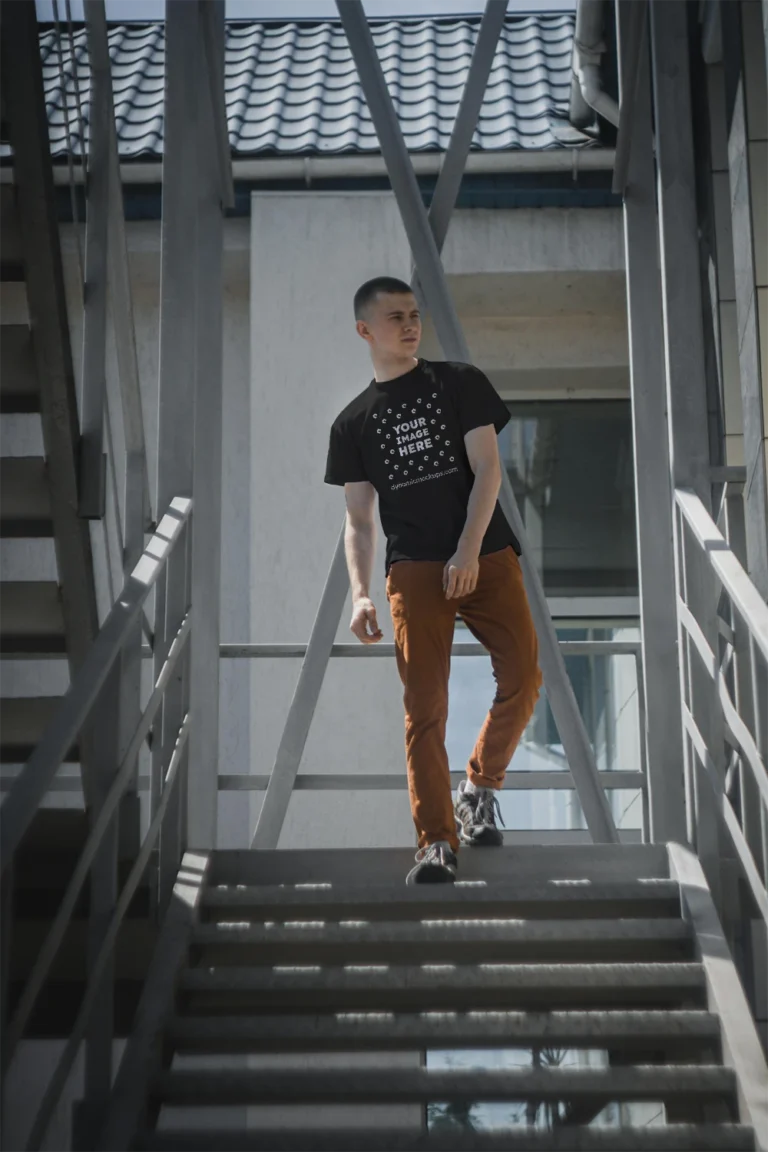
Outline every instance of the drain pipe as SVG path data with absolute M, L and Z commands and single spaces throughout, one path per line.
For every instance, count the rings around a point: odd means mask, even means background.
M 579 0 L 577 9 L 572 62 L 573 76 L 570 107 L 570 120 L 577 127 L 586 127 L 592 118 L 589 110 L 593 110 L 618 128 L 619 122 L 619 108 L 617 103 L 602 87 L 600 72 L 600 59 L 606 48 L 602 38 L 603 30 L 604 0 Z

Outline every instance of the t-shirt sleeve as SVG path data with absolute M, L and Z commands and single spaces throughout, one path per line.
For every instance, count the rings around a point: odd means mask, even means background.
M 457 366 L 452 376 L 453 389 L 462 435 L 476 428 L 493 424 L 497 434 L 504 428 L 511 418 L 509 410 L 486 375 L 478 369 L 469 365 Z
M 359 482 L 368 480 L 359 448 L 347 426 L 334 423 L 331 429 L 324 482 L 330 484 L 342 486 L 347 483 Z

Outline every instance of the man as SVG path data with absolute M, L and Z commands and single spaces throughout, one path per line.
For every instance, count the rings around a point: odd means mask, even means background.
M 458 845 L 501 845 L 502 835 L 496 824 L 497 796 L 510 760 L 534 708 L 541 685 L 537 641 L 527 602 L 519 560 L 520 547 L 497 501 L 502 476 L 496 436 L 511 417 L 484 373 L 467 364 L 425 361 L 417 356 L 422 330 L 418 305 L 408 283 L 384 276 L 363 284 L 353 299 L 357 332 L 369 345 L 375 379 L 338 415 L 331 428 L 325 482 L 344 486 L 347 509 L 345 547 L 353 600 L 351 630 L 362 643 L 376 643 L 383 637 L 369 593 L 375 545 L 374 499 L 378 493 L 381 524 L 386 537 L 386 589 L 393 622 L 397 665 L 404 688 L 406 754 L 410 800 L 420 848 L 407 884 L 455 881 Z M 490 653 L 497 691 L 453 803 L 445 743 L 450 655 L 457 613 Z

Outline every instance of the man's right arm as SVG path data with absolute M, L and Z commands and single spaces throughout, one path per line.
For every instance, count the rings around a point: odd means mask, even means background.
M 350 628 L 362 643 L 375 643 L 384 636 L 378 626 L 375 607 L 369 596 L 375 552 L 376 530 L 374 513 L 375 503 L 375 488 L 367 481 L 344 484 L 347 509 L 345 536 L 345 552 L 352 594 L 353 612 Z

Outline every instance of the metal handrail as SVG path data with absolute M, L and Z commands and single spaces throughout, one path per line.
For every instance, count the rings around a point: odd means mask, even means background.
M 680 546 L 684 553 L 687 539 L 695 544 L 694 556 L 705 560 L 708 571 L 715 577 L 714 602 L 705 607 L 717 618 L 717 641 L 721 651 L 716 653 L 688 598 L 684 581 L 677 605 L 679 626 L 713 689 L 708 705 L 718 711 L 724 737 L 740 767 L 742 792 L 739 815 L 734 809 L 714 749 L 710 748 L 694 713 L 690 661 L 685 682 L 683 721 L 685 732 L 713 790 L 723 824 L 741 864 L 757 908 L 768 925 L 768 768 L 765 749 L 768 745 L 768 699 L 760 698 L 761 685 L 768 684 L 768 607 L 696 493 L 687 489 L 676 489 L 675 500 Z M 736 660 L 740 691 L 734 700 L 729 681 Z M 729 607 L 732 619 L 724 621 L 716 609 L 721 598 Z M 748 788 L 751 801 L 760 808 L 757 815 L 745 801 L 744 793 Z M 758 835 L 751 835 L 745 821 L 759 824 Z M 697 835 L 696 814 L 692 814 L 693 833 Z
M 14 854 L 67 751 L 83 724 L 90 723 L 100 704 L 111 671 L 131 639 L 143 605 L 175 550 L 185 548 L 184 564 L 189 565 L 189 531 L 185 532 L 192 513 L 192 500 L 177 497 L 172 503 L 135 567 L 36 750 L 14 782 L 6 804 L 0 810 L 3 869 L 12 865 Z M 114 775 L 104 782 L 105 793 L 60 904 L 5 1033 L 2 1057 L 3 1074 L 9 1069 L 72 918 L 79 895 L 105 842 L 112 837 L 112 851 L 116 850 L 117 825 L 114 818 L 121 800 L 133 781 L 136 758 L 163 704 L 167 712 L 166 689 L 179 674 L 178 664 L 187 651 L 193 616 L 187 603 L 181 623 L 166 620 L 164 627 L 177 629 L 168 639 L 167 657 Z M 92 1018 L 98 996 L 108 975 L 119 930 L 156 844 L 183 765 L 190 727 L 189 713 L 183 714 L 165 715 L 164 724 L 173 726 L 174 738 L 168 742 L 168 762 L 163 771 L 163 787 L 127 879 L 115 901 L 89 967 L 87 983 L 74 1026 L 50 1080 L 26 1145 L 29 1150 L 39 1148 Z M 160 842 L 161 866 L 179 867 L 177 858 L 163 863 L 166 851 Z
M 179 729 L 166 775 L 164 788 L 158 806 L 139 852 L 111 916 L 96 956 L 92 964 L 86 989 L 72 1030 L 52 1075 L 27 1142 L 27 1151 L 40 1148 L 48 1126 L 70 1074 L 88 1025 L 115 946 L 119 929 L 146 867 L 152 850 L 159 836 L 165 814 L 178 779 L 180 766 L 189 736 L 190 718 L 187 712 Z
M 0 812 L 0 873 L 10 863 L 59 767 L 90 713 L 143 605 L 160 574 L 192 510 L 192 500 L 176 497 L 153 535 L 111 610 L 73 683 L 63 697 L 44 735 L 16 780 Z
M 83 848 L 59 908 L 25 986 L 14 1016 L 10 1022 L 6 1035 L 3 1062 L 7 1065 L 23 1033 L 35 1004 L 38 995 L 46 980 L 73 913 L 80 892 L 88 876 L 91 865 L 107 831 L 111 819 L 130 782 L 136 756 L 151 727 L 161 703 L 165 689 L 184 649 L 191 628 L 191 617 L 188 612 L 175 637 L 161 675 L 144 712 Z
M 643 690 L 642 645 L 641 640 L 560 640 L 560 647 L 564 656 L 632 656 L 635 660 L 640 732 L 640 771 L 601 771 L 599 777 L 602 788 L 610 789 L 640 788 L 643 810 L 643 834 L 647 837 L 648 811 L 647 749 L 644 737 L 645 709 Z M 300 791 L 338 791 L 354 788 L 391 791 L 406 788 L 406 778 L 402 774 L 377 775 L 354 773 L 340 776 L 309 774 L 297 777 L 294 788 Z M 220 657 L 224 659 L 304 658 L 307 644 L 229 644 L 220 644 Z M 568 768 L 564 771 L 529 771 L 507 774 L 508 786 L 515 790 L 523 787 L 537 791 L 553 791 L 576 788 Z M 218 791 L 265 791 L 269 783 L 269 775 L 219 773 L 217 783 Z M 330 655 L 337 658 L 383 657 L 394 656 L 394 644 L 338 644 L 332 647 Z M 451 657 L 487 657 L 487 651 L 478 641 L 464 642 L 456 641 L 451 648 Z M 64 776 L 52 781 L 48 792 L 57 794 L 77 792 L 81 786 L 79 778 Z M 153 712 L 157 689 L 147 705 L 139 732 L 148 728 L 147 714 Z M 139 792 L 148 789 L 150 782 L 149 776 L 139 775 L 134 782 Z M 14 780 L 0 776 L 0 792 L 9 790 Z M 134 757 L 144 735 L 137 742 L 133 741 L 126 755 Z M 456 785 L 463 773 L 453 773 L 452 780 Z M 147 647 L 142 653 L 146 659 L 153 655 Z M 127 770 L 125 759 L 120 768 L 120 776 Z M 177 640 L 183 638 L 181 628 Z
M 306 654 L 308 644 L 246 644 L 229 643 L 220 645 L 220 656 L 227 659 L 262 658 L 303 658 Z M 580 655 L 642 655 L 642 645 L 640 641 L 595 640 L 591 641 L 561 641 L 558 645 L 564 657 Z M 356 658 L 394 657 L 395 645 L 388 643 L 379 643 L 372 645 L 357 644 L 334 644 L 329 654 L 333 657 Z M 451 657 L 478 656 L 487 655 L 487 650 L 478 642 L 454 641 L 451 650 Z

